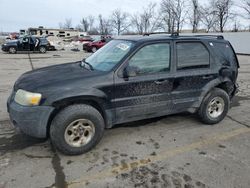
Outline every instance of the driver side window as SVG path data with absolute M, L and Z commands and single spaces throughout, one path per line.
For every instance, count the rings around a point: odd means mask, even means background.
M 153 44 L 147 45 L 141 48 L 129 61 L 129 67 L 135 67 L 137 70 L 137 75 L 141 75 L 159 73 L 165 72 L 169 71 L 170 65 L 170 44 L 168 43 L 160 43 L 156 44 Z

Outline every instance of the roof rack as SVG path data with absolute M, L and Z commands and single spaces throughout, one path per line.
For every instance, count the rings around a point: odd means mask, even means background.
M 171 36 L 172 37 L 209 37 L 219 39 L 224 39 L 224 36 L 220 35 L 205 35 L 207 34 L 201 35 L 181 35 L 177 32 L 172 33 L 166 32 L 153 32 L 149 33 L 144 33 L 143 36 L 149 36 L 155 34 L 167 34 Z
M 172 33 L 166 32 L 153 32 L 149 33 L 144 33 L 143 36 L 146 36 L 160 34 L 167 34 L 171 36 L 172 37 L 209 37 L 219 39 L 224 39 L 224 36 L 220 35 L 194 35 L 196 34 L 192 35 L 181 35 L 177 32 Z
M 143 36 L 149 36 L 155 34 L 171 34 L 168 32 L 151 32 L 149 33 L 144 33 Z
M 220 39 L 224 39 L 224 36 L 220 35 L 209 35 L 203 34 L 205 35 L 184 35 L 180 37 L 208 37 Z

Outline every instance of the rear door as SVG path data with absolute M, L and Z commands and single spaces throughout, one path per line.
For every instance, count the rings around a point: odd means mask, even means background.
M 171 96 L 171 92 L 173 87 L 173 83 L 174 79 L 171 73 L 171 42 L 160 42 L 158 43 L 152 43 L 144 45 L 138 49 L 135 53 L 130 56 L 124 65 L 119 69 L 118 74 L 115 74 L 115 84 L 114 88 L 115 92 L 115 98 L 113 102 L 116 110 L 116 123 L 120 123 L 154 117 L 163 115 L 168 114 L 171 110 L 172 105 Z M 126 67 L 136 67 L 137 71 L 136 76 L 131 77 L 127 78 L 123 78 L 122 73 Z
M 206 44 L 198 40 L 194 41 L 178 41 L 179 42 L 175 42 L 175 57 L 176 61 L 175 66 L 176 75 L 173 86 L 173 102 L 175 106 L 175 111 L 179 112 L 184 111 L 192 107 L 195 103 L 199 101 L 199 98 L 202 92 L 203 87 L 215 78 L 218 73 L 212 69 L 213 64 L 213 60 L 208 47 Z

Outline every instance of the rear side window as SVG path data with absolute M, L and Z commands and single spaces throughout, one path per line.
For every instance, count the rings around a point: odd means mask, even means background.
M 209 67 L 210 61 L 210 57 L 209 52 L 205 46 L 202 43 L 198 42 L 179 42 L 176 44 L 177 48 L 177 68 L 178 70 L 185 69 L 201 68 L 205 68 Z

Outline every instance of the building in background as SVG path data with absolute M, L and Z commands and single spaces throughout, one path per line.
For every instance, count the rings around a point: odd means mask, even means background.
M 63 29 L 49 28 L 45 28 L 42 26 L 37 27 L 39 28 L 33 28 L 33 27 L 26 29 L 28 30 L 21 29 L 20 31 L 20 35 L 24 35 L 29 34 L 40 37 L 43 36 L 48 36 L 65 37 L 63 38 L 72 37 L 83 37 L 89 35 L 85 32 L 81 32 L 78 30 L 72 28 L 68 29 Z

